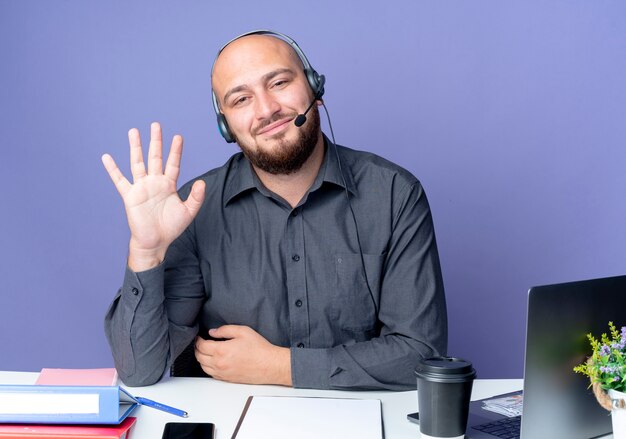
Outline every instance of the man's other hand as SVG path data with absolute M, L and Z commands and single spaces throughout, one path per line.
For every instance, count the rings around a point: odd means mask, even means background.
M 214 338 L 226 339 L 222 341 L 212 340 L 204 340 L 198 337 L 195 344 L 195 355 L 205 372 L 213 377 L 224 381 L 251 384 L 274 384 L 292 386 L 291 373 L 291 360 L 290 349 L 273 345 L 250 327 L 237 325 L 226 325 L 209 331 L 209 335 Z

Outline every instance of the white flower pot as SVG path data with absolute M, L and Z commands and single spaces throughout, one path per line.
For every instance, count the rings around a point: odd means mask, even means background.
M 626 439 L 626 393 L 613 390 L 608 390 L 609 397 L 611 398 L 613 404 L 613 408 L 611 412 L 613 432 L 613 439 Z

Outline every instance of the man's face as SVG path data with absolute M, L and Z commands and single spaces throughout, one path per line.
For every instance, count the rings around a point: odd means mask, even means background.
M 294 126 L 294 119 L 307 108 L 313 98 L 312 92 L 304 74 L 301 61 L 287 43 L 274 37 L 257 35 L 242 38 L 233 42 L 223 50 L 215 64 L 213 76 L 213 87 L 222 111 L 237 142 L 246 156 L 256 167 L 273 174 L 289 174 L 297 171 L 310 156 L 319 140 L 320 129 L 319 114 L 315 106 L 307 115 L 307 122 L 301 127 Z

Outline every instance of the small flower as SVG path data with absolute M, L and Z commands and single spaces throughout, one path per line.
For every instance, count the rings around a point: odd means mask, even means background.
M 621 327 L 619 331 L 613 322 L 609 322 L 609 332 L 601 334 L 599 339 L 592 334 L 586 334 L 591 346 L 591 354 L 586 362 L 575 367 L 574 371 L 585 375 L 589 377 L 592 383 L 597 384 L 604 390 L 612 389 L 623 392 L 626 391 L 626 326 Z
M 626 339 L 622 339 L 621 341 L 614 343 L 611 344 L 611 349 L 617 350 L 619 351 L 623 350 L 626 344 Z

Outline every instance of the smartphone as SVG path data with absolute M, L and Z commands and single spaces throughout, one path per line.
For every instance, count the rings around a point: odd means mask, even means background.
M 411 413 L 407 415 L 407 419 L 412 422 L 418 424 L 419 424 L 419 413 Z
M 198 423 L 170 422 L 165 425 L 163 433 L 162 439 L 214 439 L 214 423 Z

